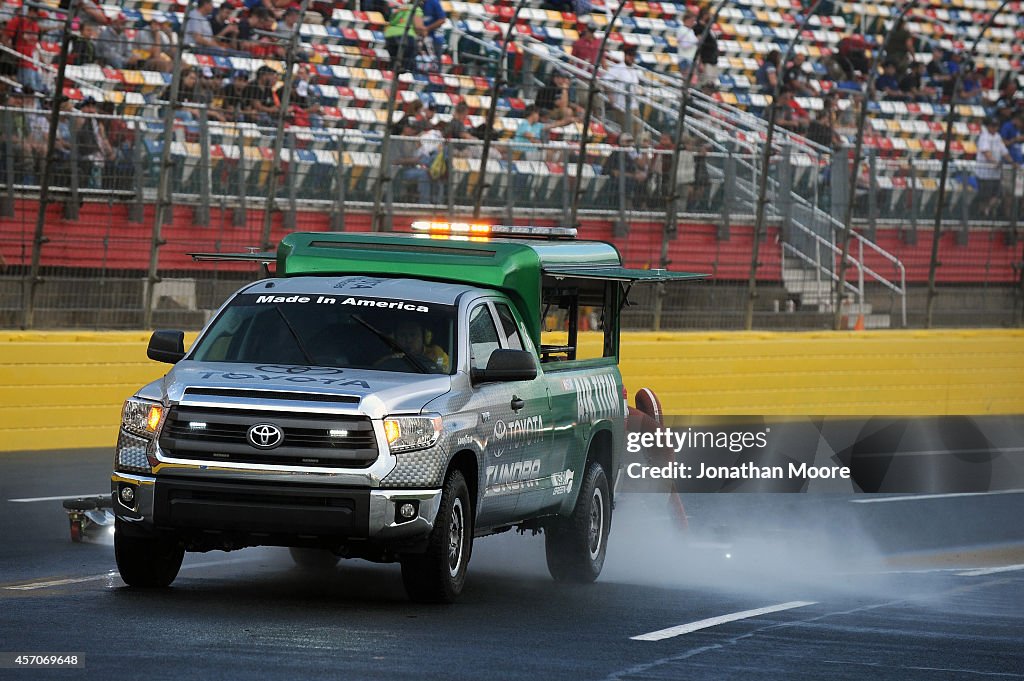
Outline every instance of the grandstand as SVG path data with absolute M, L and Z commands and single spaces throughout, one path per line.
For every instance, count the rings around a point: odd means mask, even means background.
M 286 119 L 281 157 L 274 159 L 277 115 L 238 104 L 259 100 L 259 73 L 270 78 L 269 112 L 281 98 L 286 64 L 284 6 L 230 1 L 227 25 L 246 26 L 246 41 L 231 30 L 217 48 L 182 51 L 183 87 L 171 130 L 164 131 L 162 114 L 175 70 L 153 57 L 147 37 L 167 29 L 164 53 L 175 54 L 173 35 L 187 35 L 186 1 L 128 0 L 77 13 L 64 93 L 80 111 L 94 112 L 111 141 L 113 155 L 93 167 L 67 160 L 54 181 L 63 206 L 49 222 L 41 262 L 50 267 L 145 269 L 145 259 L 125 255 L 149 250 L 164 141 L 170 141 L 174 211 L 159 260 L 162 272 L 190 272 L 186 250 L 260 246 L 268 188 L 283 212 L 272 219 L 272 237 L 295 227 L 317 229 L 368 227 L 383 159 L 384 134 L 414 101 L 425 104 L 430 126 L 447 132 L 456 104 L 469 107 L 461 127 L 468 132 L 484 128 L 495 77 L 505 80 L 496 100 L 496 149 L 482 170 L 479 141 L 468 136 L 429 141 L 394 138 L 395 148 L 446 150 L 447 173 L 430 181 L 429 200 L 416 190 L 424 175 L 397 165 L 385 196 L 391 227 L 400 228 L 419 213 L 468 216 L 483 175 L 483 213 L 493 219 L 552 222 L 567 220 L 580 172 L 579 213 L 583 235 L 617 240 L 631 265 L 663 266 L 661 242 L 666 196 L 663 171 L 672 161 L 680 92 L 677 32 L 684 15 L 700 8 L 668 2 L 628 2 L 616 24 L 609 26 L 612 5 L 596 0 L 587 16 L 543 8 L 539 0 L 529 0 L 520 12 L 508 55 L 499 53 L 515 3 L 440 2 L 448 17 L 438 30 L 444 49 L 399 76 L 398 104 L 388 120 L 388 100 L 395 69 L 387 49 L 385 8 L 366 2 L 318 2 L 301 16 L 296 68 L 303 66 Z M 763 85 L 765 58 L 796 38 L 794 53 L 805 57 L 791 125 L 780 131 L 771 155 L 767 244 L 753 277 L 773 292 L 758 303 L 766 314 L 790 300 L 805 311 L 829 315 L 842 207 L 852 200 L 859 234 L 854 243 L 855 311 L 870 311 L 870 293 L 889 310 L 874 322 L 901 324 L 909 289 L 927 282 L 932 258 L 925 233 L 936 211 L 946 114 L 955 106 L 954 136 L 948 146 L 952 166 L 943 217 L 951 226 L 940 242 L 939 283 L 995 286 L 1010 296 L 1020 276 L 1020 241 L 1016 238 L 1024 171 L 1004 163 L 1001 201 L 982 212 L 975 166 L 984 120 L 995 115 L 1009 121 L 1024 103 L 1011 84 L 1023 85 L 1024 15 L 1021 2 L 1008 3 L 971 57 L 967 54 L 997 0 L 926 0 L 908 13 L 909 61 L 929 64 L 937 57 L 977 76 L 977 88 L 951 99 L 940 91 L 892 98 L 881 92 L 868 106 L 867 154 L 853 198 L 844 193 L 858 93 L 873 76 L 845 63 L 845 38 L 861 35 L 869 50 L 879 46 L 901 6 L 893 0 L 870 3 L 825 2 L 800 33 L 801 4 L 793 0 L 741 0 L 725 5 L 712 28 L 719 51 L 716 71 L 706 70 L 691 97 L 684 158 L 690 183 L 682 198 L 679 234 L 667 247 L 672 266 L 713 271 L 723 281 L 744 282 L 750 273 L 758 174 L 766 133 L 763 117 L 773 98 Z M 539 146 L 517 140 L 525 111 L 558 69 L 570 74 L 573 102 L 583 102 L 591 66 L 570 56 L 583 25 L 592 22 L 608 40 L 608 66 L 621 61 L 624 48 L 635 48 L 643 76 L 639 90 L 625 93 L 637 104 L 634 154 L 646 170 L 629 182 L 619 181 L 621 123 L 601 103 L 589 132 L 587 158 L 578 158 L 582 116 L 554 122 Z M 44 106 L 39 95 L 12 101 L 10 117 L 35 135 L 33 146 L 7 141 L 4 151 L 6 216 L 0 219 L 0 251 L 11 273 L 31 261 L 44 116 L 23 111 Z M 64 11 L 44 1 L 40 42 L 31 55 L 16 56 L 18 36 L 10 34 L 3 50 L 9 64 L 28 59 L 50 90 L 61 47 Z M 129 62 L 118 66 L 102 56 L 104 41 L 130 44 Z M 9 1 L 0 5 L 0 16 L 8 25 L 29 8 Z M 22 286 L 12 282 L 0 309 L 22 306 Z M 22 74 L 7 69 L 0 81 L 13 95 Z M 252 93 L 229 95 L 234 79 Z M 619 87 L 602 81 L 602 94 L 613 94 Z M 273 176 L 279 160 L 285 177 Z

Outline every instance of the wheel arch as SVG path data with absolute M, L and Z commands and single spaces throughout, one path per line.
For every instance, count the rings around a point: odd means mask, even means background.
M 604 470 L 609 486 L 609 495 L 613 495 L 614 477 L 614 438 L 611 428 L 605 427 L 597 430 L 593 433 L 588 446 L 584 472 L 588 469 L 591 462 L 598 463 Z
M 458 470 L 463 474 L 469 493 L 469 497 L 472 504 L 472 516 L 475 520 L 479 501 L 478 497 L 479 487 L 479 467 L 477 454 L 470 449 L 461 449 L 454 454 L 449 462 L 448 468 L 445 474 L 446 479 L 449 472 L 453 470 Z

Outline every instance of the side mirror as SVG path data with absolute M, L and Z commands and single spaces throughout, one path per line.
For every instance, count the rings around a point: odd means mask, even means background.
M 180 330 L 156 330 L 151 336 L 147 350 L 148 358 L 156 361 L 174 364 L 181 360 L 185 356 L 184 345 L 184 332 Z
M 535 379 L 538 373 L 535 359 L 531 353 L 523 350 L 500 349 L 493 351 L 484 370 L 475 369 L 471 372 L 472 383 L 522 381 Z

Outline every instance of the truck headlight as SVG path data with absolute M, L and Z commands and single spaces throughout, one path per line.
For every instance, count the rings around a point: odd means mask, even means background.
M 128 432 L 146 438 L 153 438 L 158 431 L 162 422 L 165 409 L 160 405 L 152 402 L 131 398 L 125 401 L 122 411 L 122 427 Z
M 155 454 L 156 438 L 163 423 L 165 409 L 159 404 L 134 398 L 125 401 L 122 411 L 121 432 L 118 439 L 115 455 L 114 469 L 121 472 L 150 473 L 157 461 Z
M 391 453 L 427 448 L 433 446 L 440 436 L 442 428 L 442 418 L 438 416 L 397 416 L 384 419 L 384 429 Z

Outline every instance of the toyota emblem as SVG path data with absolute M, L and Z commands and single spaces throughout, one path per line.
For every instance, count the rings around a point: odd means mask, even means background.
M 247 430 L 247 438 L 250 444 L 255 447 L 261 449 L 271 449 L 280 445 L 283 440 L 284 435 L 282 430 L 277 425 L 263 423 L 254 425 Z

